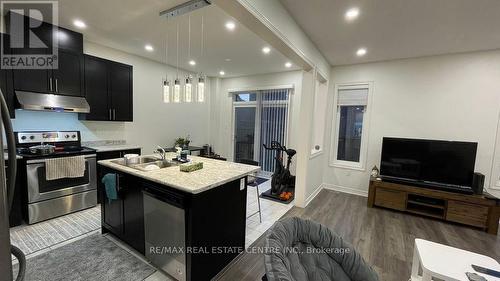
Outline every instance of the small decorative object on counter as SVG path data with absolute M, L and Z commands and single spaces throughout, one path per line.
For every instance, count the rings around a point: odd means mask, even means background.
M 188 150 L 184 150 L 180 152 L 180 160 L 186 161 L 187 160 L 187 156 L 189 153 L 189 151 Z
M 372 168 L 371 173 L 371 177 L 376 178 L 379 176 L 379 170 L 376 165 Z
M 180 171 L 185 172 L 190 172 L 202 169 L 203 167 L 203 162 L 188 162 L 190 163 L 185 163 L 180 165 Z

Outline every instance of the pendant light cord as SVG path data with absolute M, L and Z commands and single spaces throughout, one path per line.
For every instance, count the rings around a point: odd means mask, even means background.
M 176 44 L 177 59 L 176 66 L 176 77 L 178 80 L 179 68 L 179 25 L 177 22 L 176 38 L 177 36 L 176 41 L 177 41 Z

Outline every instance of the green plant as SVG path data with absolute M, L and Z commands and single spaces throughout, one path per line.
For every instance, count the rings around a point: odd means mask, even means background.
M 188 134 L 188 136 L 184 138 L 180 137 L 176 138 L 174 144 L 174 146 L 178 146 L 180 147 L 185 146 L 189 146 L 190 142 L 190 137 Z

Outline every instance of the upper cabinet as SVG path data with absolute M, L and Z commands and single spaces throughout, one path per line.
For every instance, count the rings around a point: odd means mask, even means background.
M 132 66 L 96 57 L 83 54 L 83 34 L 43 22 L 39 26 L 31 30 L 43 43 L 51 42 L 54 37 L 58 42 L 54 50 L 56 62 L 52 68 L 40 69 L 28 69 L 0 70 L 0 87 L 9 105 L 9 109 L 13 119 L 16 100 L 14 91 L 21 91 L 85 97 L 89 103 L 91 112 L 87 114 L 79 114 L 79 119 L 99 121 L 133 121 Z M 8 40 L 4 40 L 4 49 L 13 54 L 29 54 L 34 50 L 27 47 L 11 48 Z M 9 30 L 10 17 L 22 17 L 27 25 L 29 18 L 18 14 L 10 13 L 6 15 L 6 30 Z M 53 48 L 39 48 L 36 53 L 52 54 Z M 9 35 L 4 36 L 9 40 Z
M 83 75 L 83 38 L 82 34 L 44 22 L 37 27 L 31 30 L 37 38 L 49 48 L 41 48 L 37 53 L 43 53 L 50 54 L 54 51 L 55 58 L 54 67 L 50 69 L 42 69 L 38 70 L 28 69 L 14 69 L 12 72 L 14 90 L 45 93 L 74 96 L 84 96 L 84 91 L 83 84 L 84 80 Z M 12 54 L 30 54 L 34 49 L 24 48 L 8 48 Z M 13 13 L 9 13 L 6 20 L 8 32 L 9 28 L 10 18 L 15 17 L 22 17 L 27 23 L 29 18 L 25 16 Z M 57 45 L 53 46 L 49 43 L 52 42 L 54 37 L 57 41 Z
M 84 63 L 85 83 L 85 96 L 90 106 L 91 112 L 87 114 L 80 114 L 78 118 L 83 120 L 104 121 L 133 121 L 133 113 L 132 66 L 88 55 L 85 55 Z
M 114 121 L 133 121 L 133 110 L 132 103 L 133 105 L 132 86 L 132 66 L 114 62 L 108 63 L 109 69 L 109 93 L 111 101 L 112 116 Z
M 15 117 L 15 102 L 12 81 L 12 71 L 8 69 L 1 69 L 0 67 L 0 88 L 8 107 L 10 117 L 13 118 Z M 4 44 L 4 46 L 8 46 L 9 42 L 9 38 L 7 34 L 0 33 L 0 36 L 2 36 Z

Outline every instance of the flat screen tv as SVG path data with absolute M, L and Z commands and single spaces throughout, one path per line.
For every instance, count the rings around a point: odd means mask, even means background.
M 413 182 L 428 187 L 432 187 L 450 189 L 459 192 L 467 192 L 471 189 L 474 171 L 477 148 L 477 143 L 473 142 L 448 141 L 436 140 L 414 139 L 385 137 L 383 140 L 381 162 L 380 174 L 384 179 L 405 181 Z

